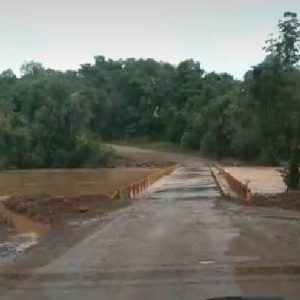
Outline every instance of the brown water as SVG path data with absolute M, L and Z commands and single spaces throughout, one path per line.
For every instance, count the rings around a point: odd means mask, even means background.
M 279 172 L 278 173 L 278 168 L 272 167 L 225 167 L 225 170 L 232 174 L 235 177 L 244 183 L 248 182 L 248 184 L 251 190 L 256 193 L 280 193 L 285 191 L 285 186 Z
M 61 196 L 91 195 L 111 193 L 116 189 L 123 185 L 126 185 L 142 178 L 157 170 L 158 169 L 136 168 L 113 168 L 111 169 L 103 168 L 97 169 L 81 169 L 31 170 L 6 171 L 0 172 L 0 196 L 23 195 L 48 194 L 48 195 Z
M 107 194 L 113 193 L 120 186 L 129 184 L 144 177 L 156 171 L 158 169 L 130 168 L 115 168 L 113 169 L 101 168 L 99 169 L 78 169 L 32 170 L 4 171 L 0 172 L 0 214 L 13 225 L 23 244 L 23 238 L 25 235 L 25 244 L 30 246 L 35 243 L 38 238 L 44 236 L 49 229 L 46 225 L 31 219 L 24 215 L 13 212 L 5 208 L 1 200 L 13 195 L 20 195 L 18 196 L 44 194 L 56 196 L 71 196 L 84 195 Z

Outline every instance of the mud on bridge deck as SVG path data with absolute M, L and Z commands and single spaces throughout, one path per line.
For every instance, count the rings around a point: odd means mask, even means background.
M 195 200 L 203 198 L 215 198 L 221 196 L 217 185 L 214 179 L 211 175 L 211 170 L 207 167 L 180 167 L 174 172 L 169 176 L 167 181 L 162 181 L 160 186 L 156 187 L 150 197 L 150 199 L 180 200 Z

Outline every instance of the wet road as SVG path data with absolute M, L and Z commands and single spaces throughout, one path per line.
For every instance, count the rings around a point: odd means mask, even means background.
M 131 299 L 206 299 L 210 297 L 236 295 L 283 296 L 287 299 L 299 299 L 300 291 L 300 214 L 268 208 L 245 208 L 226 202 L 221 196 L 208 168 L 200 163 L 194 163 L 179 169 L 153 186 L 141 200 L 117 213 L 115 218 L 86 239 L 46 266 L 36 270 L 32 278 L 20 284 L 2 299 L 19 299 Z

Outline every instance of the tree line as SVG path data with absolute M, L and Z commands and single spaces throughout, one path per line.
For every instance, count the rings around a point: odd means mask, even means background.
M 300 25 L 295 13 L 287 12 L 278 24 L 278 34 L 269 38 L 264 49 L 266 53 L 265 59 L 245 73 L 244 80 L 237 80 L 227 73 L 204 72 L 199 62 L 190 59 L 183 61 L 176 66 L 151 59 L 137 59 L 113 60 L 100 56 L 96 56 L 93 64 L 84 64 L 76 71 L 71 70 L 63 72 L 44 68 L 40 63 L 33 61 L 26 62 L 21 66 L 19 79 L 9 68 L 0 74 L 0 167 L 6 168 L 71 167 L 105 165 L 112 153 L 100 141 L 142 139 L 149 141 L 166 141 L 175 143 L 184 148 L 196 149 L 207 155 L 218 158 L 235 157 L 240 159 L 275 164 L 281 161 L 292 161 L 286 179 L 299 186 L 299 174 L 298 174 L 300 143 L 300 88 L 299 53 Z

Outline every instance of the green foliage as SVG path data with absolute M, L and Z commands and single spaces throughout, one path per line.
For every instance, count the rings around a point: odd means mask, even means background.
M 63 167 L 94 166 L 106 164 L 110 157 L 110 150 L 101 146 L 98 133 L 101 127 L 101 122 L 96 122 L 96 118 L 104 115 L 108 105 L 105 92 L 90 90 L 82 84 L 75 73 L 69 72 L 64 73 L 51 70 L 46 70 L 38 63 L 31 62 L 23 65 L 22 68 L 24 75 L 19 79 L 14 78 L 10 72 L 6 72 L 4 76 L 0 76 L 0 146 L 1 168 Z M 7 78 L 14 79 L 14 82 L 8 82 Z
M 299 21 L 297 17 L 297 13 L 289 12 L 284 12 L 284 20 L 279 20 L 278 27 L 279 33 L 278 37 L 273 37 L 273 35 L 266 41 L 266 45 L 264 48 L 266 52 L 278 58 L 283 67 L 288 70 L 292 69 L 299 61 L 300 57 L 300 25 Z
M 233 154 L 237 157 L 246 160 L 253 160 L 259 156 L 260 151 L 262 142 L 261 138 L 259 134 L 259 129 L 256 128 L 251 126 L 251 127 L 244 128 L 238 127 L 232 138 L 232 141 L 231 146 Z
M 298 64 L 300 59 L 300 24 L 296 13 L 290 12 L 286 12 L 284 15 L 284 20 L 279 21 L 278 26 L 279 34 L 277 38 L 272 38 L 267 41 L 266 52 L 271 54 L 274 58 L 278 69 L 280 69 L 281 73 L 280 81 L 277 81 L 280 90 L 274 89 L 277 92 L 286 96 L 281 99 L 281 112 L 283 120 L 289 125 L 291 125 L 291 136 L 290 141 L 291 149 L 289 171 L 284 181 L 287 185 L 287 188 L 293 190 L 299 189 L 299 183 L 300 175 L 299 171 L 300 153 L 300 109 L 299 86 L 299 68 Z M 276 146 L 268 144 L 273 153 L 276 151 Z M 290 124 L 290 120 L 293 120 L 293 124 Z M 285 103 L 288 99 L 288 104 Z
M 230 74 L 207 73 L 202 69 L 200 63 L 191 59 L 185 60 L 176 66 L 151 59 L 136 59 L 114 60 L 99 56 L 95 57 L 94 63 L 81 65 L 80 70 L 62 72 L 44 68 L 40 63 L 33 61 L 25 62 L 21 67 L 21 77 L 17 78 L 11 70 L 5 70 L 0 75 L 0 166 L 4 168 L 57 167 L 95 166 L 109 164 L 111 150 L 103 147 L 101 140 L 141 140 L 154 143 L 158 141 L 167 145 L 174 144 L 183 148 L 201 150 L 204 154 L 219 158 L 233 156 L 243 159 L 274 163 L 292 158 L 293 170 L 297 170 L 300 125 L 300 72 L 298 67 L 300 34 L 299 24 L 296 14 L 288 12 L 278 24 L 279 34 L 266 42 L 266 58 L 246 73 L 243 81 L 235 80 Z
M 86 167 L 95 167 L 101 165 L 107 165 L 110 161 L 113 153 L 111 148 L 104 145 L 100 145 L 100 141 L 98 139 L 95 135 L 89 133 L 85 133 L 81 132 L 76 137 L 76 145 L 72 157 L 72 162 L 74 166 L 82 165 Z
M 194 132 L 184 132 L 180 140 L 180 147 L 187 149 L 199 149 L 200 141 L 199 135 Z
M 201 151 L 204 155 L 208 155 L 209 156 L 214 157 L 218 155 L 218 148 L 216 136 L 211 132 L 207 132 L 203 137 L 203 138 L 201 142 Z
M 21 72 L 23 76 L 37 76 L 41 74 L 44 70 L 44 69 L 41 63 L 33 61 L 25 61 L 20 68 L 20 72 Z

